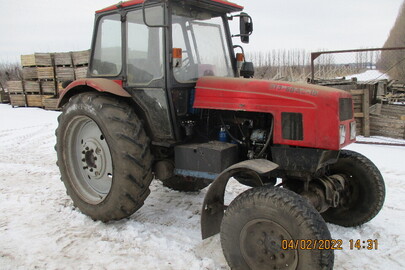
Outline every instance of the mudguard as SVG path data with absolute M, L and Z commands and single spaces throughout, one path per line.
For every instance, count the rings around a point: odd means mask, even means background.
M 263 159 L 255 159 L 253 160 L 247 160 L 233 165 L 226 169 L 217 177 L 211 185 L 205 197 L 202 210 L 201 221 L 201 226 L 202 238 L 205 239 L 220 232 L 220 227 L 224 214 L 225 207 L 224 204 L 224 199 L 225 189 L 230 178 L 237 173 L 242 172 L 245 174 L 249 174 L 252 178 L 252 182 L 259 186 L 263 185 L 260 175 L 263 175 L 279 167 L 278 165 L 270 161 Z
M 71 82 L 61 93 L 59 98 L 57 108 L 62 107 L 67 101 L 68 103 L 69 98 L 78 92 L 82 92 L 91 90 L 95 90 L 101 92 L 107 92 L 116 95 L 124 97 L 132 97 L 127 91 L 122 88 L 122 81 L 115 81 L 107 79 L 101 78 L 85 78 L 87 79 L 82 79 Z

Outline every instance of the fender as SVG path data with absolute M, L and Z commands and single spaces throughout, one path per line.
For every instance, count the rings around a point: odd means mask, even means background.
M 259 186 L 263 185 L 260 175 L 263 175 L 279 167 L 278 165 L 268 160 L 262 159 L 255 159 L 253 160 L 248 160 L 232 165 L 221 173 L 214 181 L 211 185 L 205 197 L 202 210 L 201 221 L 201 226 L 202 238 L 205 239 L 220 232 L 220 227 L 224 214 L 225 207 L 224 204 L 224 199 L 225 189 L 230 178 L 239 172 L 248 173 L 252 178 L 252 182 Z
M 124 97 L 132 97 L 127 91 L 122 88 L 122 81 L 118 81 L 101 78 L 86 78 L 71 82 L 61 93 L 58 102 L 57 107 L 59 108 L 68 102 L 69 98 L 76 94 L 80 92 L 95 90 L 101 92 L 105 92 Z

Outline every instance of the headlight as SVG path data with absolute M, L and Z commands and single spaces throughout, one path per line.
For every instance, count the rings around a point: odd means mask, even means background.
M 356 122 L 351 122 L 350 125 L 350 140 L 354 140 L 356 137 Z
M 345 125 L 340 125 L 340 144 L 343 144 L 345 142 L 346 138 L 346 129 Z

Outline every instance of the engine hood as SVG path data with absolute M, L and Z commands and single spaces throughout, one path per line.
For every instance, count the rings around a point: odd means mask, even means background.
M 241 111 L 272 114 L 274 121 L 274 143 L 334 150 L 338 150 L 353 141 L 346 140 L 341 144 L 339 129 L 343 124 L 346 128 L 347 138 L 349 138 L 350 122 L 354 122 L 354 118 L 348 119 L 340 116 L 340 110 L 353 114 L 353 103 L 343 99 L 351 99 L 351 94 L 342 90 L 309 84 L 277 81 L 215 77 L 203 77 L 197 80 L 194 103 L 194 108 L 219 110 Z M 288 135 L 289 131 L 297 131 L 297 136 Z
M 297 83 L 278 81 L 249 79 L 214 77 L 203 77 L 197 80 L 194 107 L 198 108 L 251 111 L 262 112 L 269 112 L 268 109 L 272 111 L 277 107 L 288 107 L 317 108 L 335 104 L 339 98 L 343 98 L 352 97 L 349 93 L 342 90 L 304 83 Z

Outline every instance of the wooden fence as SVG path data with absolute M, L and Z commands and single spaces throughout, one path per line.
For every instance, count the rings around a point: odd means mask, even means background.
M 405 139 L 405 106 L 390 105 L 380 104 L 376 104 L 370 108 L 371 112 L 370 117 L 370 129 L 371 135 L 376 136 L 382 136 L 400 139 Z

